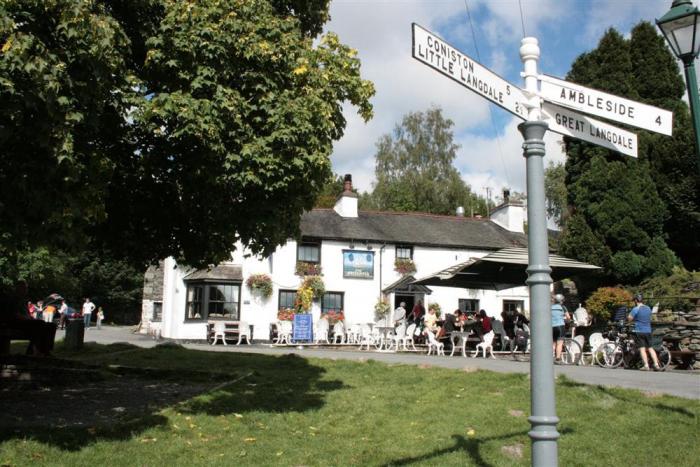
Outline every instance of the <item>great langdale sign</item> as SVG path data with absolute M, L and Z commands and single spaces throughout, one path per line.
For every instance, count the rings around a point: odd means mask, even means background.
M 548 124 L 548 129 L 560 134 L 589 142 L 633 157 L 637 157 L 637 135 L 609 124 L 600 121 L 588 116 L 556 105 L 545 101 L 542 105 L 542 112 L 544 119 Z
M 527 111 L 524 105 L 527 99 L 521 89 L 513 85 L 477 62 L 470 57 L 456 49 L 440 38 L 413 22 L 413 57 L 418 60 L 519 117 L 523 119 L 527 118 Z
M 672 112 L 652 106 L 575 84 L 546 75 L 540 75 L 540 94 L 545 100 L 583 112 L 662 134 L 672 135 L 673 116 Z

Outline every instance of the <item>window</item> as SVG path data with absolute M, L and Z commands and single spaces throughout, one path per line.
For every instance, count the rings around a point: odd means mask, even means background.
M 240 295 L 240 284 L 234 283 L 226 283 L 214 284 L 209 283 L 205 284 L 188 284 L 187 293 L 186 320 L 222 319 L 239 320 Z
M 520 300 L 503 300 L 503 311 L 507 313 L 512 312 L 516 312 L 514 311 L 518 310 L 523 313 L 524 307 L 524 301 Z
M 396 248 L 396 258 L 399 259 L 403 259 L 412 260 L 413 258 L 413 247 L 411 246 L 401 245 L 397 245 Z
M 326 313 L 330 311 L 338 311 L 343 310 L 344 303 L 344 293 L 340 292 L 327 292 L 323 295 L 322 304 L 322 313 Z
M 158 322 L 162 321 L 162 302 L 153 302 L 153 310 L 151 322 Z
M 298 244 L 297 251 L 297 261 L 300 261 L 310 263 L 320 263 L 320 243 L 316 242 L 303 242 Z
M 288 308 L 293 310 L 295 306 L 296 296 L 296 291 L 292 290 L 279 290 L 278 310 L 283 310 Z
M 465 312 L 475 313 L 479 311 L 479 299 L 458 299 L 458 309 Z

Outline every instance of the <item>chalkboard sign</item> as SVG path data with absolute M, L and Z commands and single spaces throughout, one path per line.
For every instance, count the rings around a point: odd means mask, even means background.
M 293 340 L 296 342 L 304 341 L 313 342 L 313 320 L 311 314 L 295 314 L 293 324 Z

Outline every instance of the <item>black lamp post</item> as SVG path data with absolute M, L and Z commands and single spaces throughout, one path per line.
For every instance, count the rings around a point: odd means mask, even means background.
M 690 0 L 674 0 L 671 8 L 662 18 L 655 20 L 657 24 L 675 55 L 683 62 L 689 96 L 690 108 L 693 122 L 696 144 L 696 153 L 700 169 L 700 101 L 694 63 L 700 49 L 700 11 L 694 6 Z

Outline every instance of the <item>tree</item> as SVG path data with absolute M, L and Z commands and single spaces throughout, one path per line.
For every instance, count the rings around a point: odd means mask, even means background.
M 453 142 L 452 121 L 443 117 L 441 108 L 434 107 L 424 112 L 413 112 L 404 116 L 402 122 L 395 127 L 393 134 L 383 135 L 377 143 L 375 170 L 376 179 L 370 200 L 364 200 L 366 205 L 370 205 L 382 210 L 403 211 L 420 211 L 441 214 L 453 214 L 458 206 L 463 206 L 468 213 L 472 207 L 477 208 L 477 198 L 463 180 L 453 164 L 458 146 Z
M 362 118 L 371 118 L 372 84 L 360 78 L 360 63 L 354 50 L 342 44 L 333 32 L 317 37 L 328 17 L 328 0 L 204 0 L 192 3 L 175 0 L 118 0 L 86 2 L 78 0 L 7 0 L 0 8 L 0 141 L 4 151 L 0 177 L 0 257 L 45 246 L 52 250 L 73 251 L 82 249 L 105 250 L 140 265 L 171 255 L 194 266 L 215 263 L 227 258 L 238 240 L 256 253 L 266 253 L 298 233 L 301 213 L 311 207 L 329 173 L 332 142 L 341 137 L 346 123 L 341 110 L 345 101 L 357 105 Z
M 624 157 L 614 152 L 577 141 L 567 139 L 566 185 L 568 189 L 568 204 L 571 208 L 571 219 L 567 222 L 561 238 L 561 250 L 563 254 L 600 264 L 604 269 L 604 283 L 637 283 L 648 276 L 669 274 L 678 260 L 665 242 L 669 210 L 660 196 L 650 160 L 655 151 L 661 149 L 655 144 L 663 138 L 682 144 L 685 140 L 684 130 L 677 127 L 688 123 L 684 116 L 688 110 L 682 104 L 662 95 L 674 86 L 662 85 L 660 93 L 653 97 L 654 85 L 640 84 L 643 80 L 637 76 L 646 59 L 634 49 L 642 46 L 640 36 L 648 34 L 648 26 L 639 25 L 633 30 L 632 39 L 626 40 L 613 29 L 606 32 L 596 49 L 577 58 L 567 76 L 568 80 L 630 98 L 673 109 L 676 115 L 673 139 L 639 130 L 639 160 Z M 658 57 L 660 67 L 665 63 Z
M 565 216 L 567 208 L 566 170 L 564 164 L 560 162 L 556 164 L 550 161 L 545 171 L 545 184 L 546 206 L 547 214 L 559 227 L 563 227 L 565 220 Z

